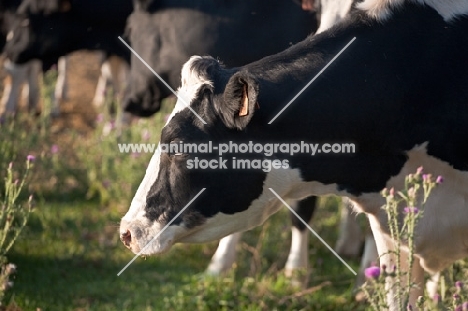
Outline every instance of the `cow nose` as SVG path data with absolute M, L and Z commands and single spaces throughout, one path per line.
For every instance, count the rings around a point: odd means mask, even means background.
M 120 238 L 123 243 L 126 247 L 130 247 L 131 242 L 132 238 L 131 232 L 127 229 L 126 232 L 122 233 L 121 234 Z

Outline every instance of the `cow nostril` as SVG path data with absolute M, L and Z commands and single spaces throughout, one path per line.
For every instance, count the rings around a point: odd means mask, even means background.
M 129 247 L 131 243 L 132 236 L 130 231 L 128 229 L 127 231 L 121 234 L 120 238 L 122 242 L 123 242 L 125 246 Z

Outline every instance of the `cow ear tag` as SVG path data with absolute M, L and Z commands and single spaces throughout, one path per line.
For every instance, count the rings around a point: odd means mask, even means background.
M 248 109 L 249 100 L 247 91 L 247 87 L 244 83 L 242 96 L 241 103 L 241 108 L 239 112 L 239 116 L 244 116 L 248 115 L 249 112 Z

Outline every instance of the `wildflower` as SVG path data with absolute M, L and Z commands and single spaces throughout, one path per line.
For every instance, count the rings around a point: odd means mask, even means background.
M 13 162 L 10 162 L 8 168 L 10 171 L 13 167 Z
M 423 181 L 427 181 L 426 182 L 430 181 L 431 175 L 432 174 L 423 174 L 422 177 L 423 177 Z
M 443 177 L 439 175 L 436 180 L 436 183 L 439 184 L 443 183 L 444 179 Z
M 458 306 L 453 310 L 456 311 L 462 311 L 462 306 L 460 305 Z
M 27 161 L 30 162 L 34 162 L 36 158 L 34 155 L 28 155 L 27 157 Z
M 423 171 L 423 167 L 421 166 L 417 168 L 416 175 L 421 175 Z
M 104 180 L 102 183 L 103 187 L 106 189 L 108 189 L 109 188 L 111 184 L 109 180 Z
M 365 276 L 370 279 L 375 279 L 379 277 L 381 272 L 379 267 L 375 266 L 371 266 L 371 267 L 365 269 Z
M 97 115 L 96 120 L 97 123 L 101 123 L 104 119 L 104 117 L 102 113 L 101 113 Z
M 57 154 L 59 152 L 59 148 L 58 145 L 55 144 L 51 146 L 51 153 L 53 154 Z
M 409 303 L 407 306 L 407 311 L 412 311 L 413 309 L 411 305 Z
M 410 187 L 412 188 L 408 189 L 408 197 L 413 198 L 417 197 L 416 196 L 416 189 L 414 187 Z
M 438 294 L 437 294 L 433 296 L 433 300 L 435 304 L 439 304 L 441 301 L 441 296 Z
M 462 305 L 462 311 L 468 311 L 468 302 L 464 302 Z
M 389 197 L 392 198 L 394 197 L 394 193 L 395 191 L 393 187 L 389 190 Z
M 142 138 L 144 141 L 148 141 L 150 138 L 150 134 L 148 130 L 146 129 L 145 128 L 142 132 Z
M 405 207 L 404 209 L 404 213 L 408 214 L 411 213 L 417 214 L 419 211 L 420 210 L 416 207 Z

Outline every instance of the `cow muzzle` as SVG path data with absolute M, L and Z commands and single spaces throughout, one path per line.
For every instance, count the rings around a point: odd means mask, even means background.
M 141 255 L 154 255 L 163 253 L 169 250 L 174 243 L 174 231 L 169 227 L 162 231 L 160 229 L 159 225 L 157 224 L 147 227 L 145 227 L 140 224 L 130 223 L 123 221 L 121 223 L 119 235 L 120 235 L 120 239 L 124 245 L 134 253 Z

